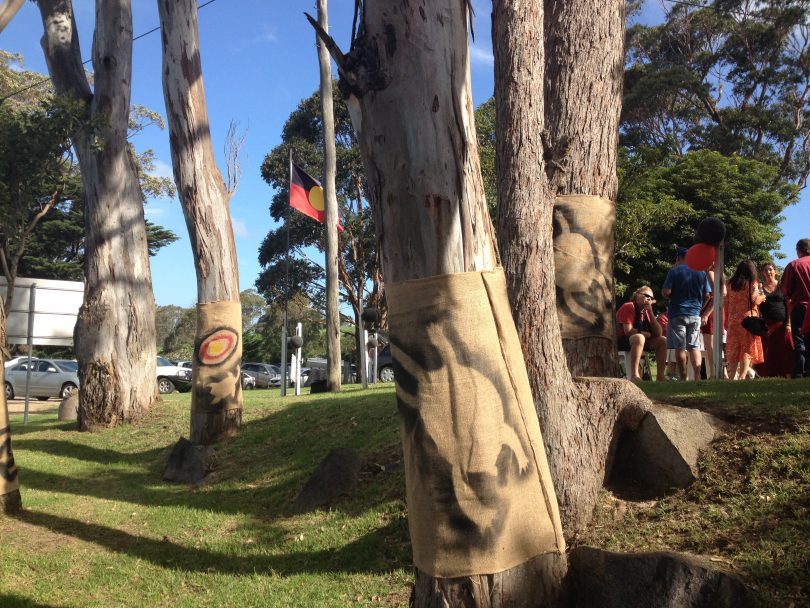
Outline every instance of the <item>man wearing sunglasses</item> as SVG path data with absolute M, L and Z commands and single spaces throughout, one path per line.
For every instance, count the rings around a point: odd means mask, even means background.
M 657 367 L 657 381 L 665 381 L 665 373 L 667 349 L 666 340 L 661 326 L 656 318 L 653 308 L 655 301 L 652 290 L 649 286 L 642 286 L 635 291 L 632 299 L 621 306 L 616 313 L 617 326 L 617 346 L 620 351 L 629 351 L 630 358 L 631 381 L 641 381 L 641 375 L 639 369 L 642 351 L 655 351 Z

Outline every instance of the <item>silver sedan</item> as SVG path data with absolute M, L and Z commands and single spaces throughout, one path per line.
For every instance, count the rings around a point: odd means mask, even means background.
M 41 400 L 45 400 L 51 397 L 66 397 L 79 387 L 78 366 L 75 361 L 46 359 L 31 359 L 30 387 L 29 394 Z M 23 397 L 25 393 L 26 379 L 29 364 L 27 358 L 5 369 L 5 395 L 7 400 L 16 397 Z

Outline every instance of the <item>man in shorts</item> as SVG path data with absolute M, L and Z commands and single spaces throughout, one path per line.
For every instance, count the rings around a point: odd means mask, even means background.
M 617 343 L 619 351 L 626 351 L 630 353 L 630 380 L 636 382 L 641 380 L 639 366 L 643 350 L 656 352 L 657 374 L 657 380 L 662 382 L 665 378 L 665 374 L 667 347 L 662 328 L 657 319 L 652 307 L 655 302 L 652 290 L 649 286 L 644 285 L 635 291 L 631 300 L 625 303 L 616 312 L 617 330 Z
M 668 273 L 663 286 L 662 293 L 665 298 L 670 298 L 667 313 L 669 321 L 667 327 L 667 347 L 675 349 L 681 380 L 687 380 L 687 358 L 693 369 L 695 378 L 699 380 L 702 360 L 701 354 L 700 313 L 702 307 L 711 292 L 711 286 L 706 272 L 692 270 L 685 263 L 687 248 L 679 248 L 676 253 L 676 264 Z

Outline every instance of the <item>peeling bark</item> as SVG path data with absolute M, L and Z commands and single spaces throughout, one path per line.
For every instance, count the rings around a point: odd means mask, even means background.
M 198 306 L 210 303 L 231 302 L 239 303 L 238 266 L 229 207 L 230 194 L 214 159 L 202 76 L 197 19 L 197 4 L 192 0 L 158 0 L 162 30 L 163 52 L 163 84 L 170 138 L 174 176 L 184 214 L 194 256 L 198 291 Z M 237 363 L 236 373 L 227 373 L 231 368 L 225 369 L 221 376 L 203 376 L 199 371 L 202 342 L 195 345 L 195 372 L 193 380 L 190 440 L 195 443 L 210 444 L 236 433 L 241 425 L 242 411 L 241 379 Z M 216 379 L 222 385 L 216 390 L 231 397 L 229 407 L 225 407 L 225 400 L 217 400 L 206 384 Z M 236 336 L 236 347 L 241 352 L 242 327 L 240 319 L 225 328 Z M 198 334 L 204 332 L 198 307 Z
M 386 283 L 455 273 L 490 270 L 497 266 L 497 250 L 480 172 L 469 79 L 467 3 L 456 0 L 422 1 L 405 3 L 362 3 L 358 35 L 349 54 L 344 56 L 323 31 L 319 32 L 341 71 L 341 84 L 359 140 L 380 243 Z M 503 572 L 442 579 L 417 570 L 411 606 L 488 606 L 537 605 L 554 602 L 565 567 L 565 555 L 549 552 Z
M 132 29 L 131 5 L 128 0 L 98 1 L 92 58 L 94 70 L 94 92 L 90 88 L 81 61 L 78 38 L 70 0 L 38 0 L 45 31 L 42 42 L 51 77 L 58 93 L 86 103 L 89 116 L 97 126 L 93 132 L 84 131 L 76 134 L 73 141 L 79 159 L 85 195 L 85 227 L 86 233 L 85 294 L 74 334 L 74 348 L 79 364 L 80 394 L 78 424 L 81 431 L 110 426 L 141 418 L 157 400 L 154 307 L 142 198 L 134 164 L 126 139 L 130 102 Z

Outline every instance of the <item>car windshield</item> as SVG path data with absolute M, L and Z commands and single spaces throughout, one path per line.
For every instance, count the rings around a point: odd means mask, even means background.
M 157 365 L 160 366 L 173 366 L 173 364 L 167 360 L 162 357 L 158 356 L 157 359 Z
M 64 371 L 70 371 L 74 372 L 78 371 L 78 364 L 76 361 L 66 360 L 56 360 L 55 362 L 58 366 L 60 368 Z

